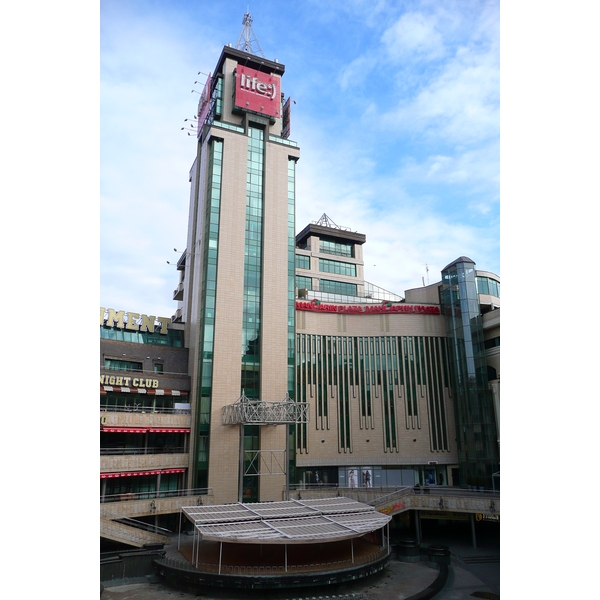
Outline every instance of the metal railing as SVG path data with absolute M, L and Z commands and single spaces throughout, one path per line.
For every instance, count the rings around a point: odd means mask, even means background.
M 381 547 L 380 549 L 365 556 L 355 557 L 354 562 L 350 559 L 320 563 L 288 565 L 286 571 L 285 566 L 280 565 L 272 566 L 256 566 L 222 565 L 219 572 L 219 563 L 189 563 L 178 559 L 166 558 L 156 560 L 157 564 L 189 571 L 196 571 L 226 575 L 243 576 L 247 577 L 292 575 L 312 573 L 320 573 L 353 568 L 375 562 L 389 555 L 387 547 Z
M 197 505 L 202 503 L 202 496 L 212 496 L 212 488 L 198 488 L 194 489 L 166 490 L 123 493 L 100 496 L 100 503 L 107 503 L 138 500 L 150 500 L 158 498 L 164 499 L 180 497 L 190 497 L 190 505 Z
M 181 409 L 146 406 L 145 407 L 140 404 L 135 404 L 130 406 L 104 405 L 100 404 L 100 412 L 128 412 L 126 413 L 134 412 L 142 414 L 146 413 L 161 414 L 182 414 L 191 415 L 191 409 Z
M 305 491 L 335 491 L 342 496 L 347 492 L 355 493 L 358 492 L 369 492 L 373 494 L 382 494 L 375 497 L 369 504 L 374 505 L 388 500 L 396 496 L 420 494 L 426 495 L 431 494 L 439 496 L 451 496 L 496 497 L 500 497 L 500 491 L 487 489 L 486 490 L 447 486 L 399 486 L 395 487 L 381 486 L 375 486 L 370 488 L 360 487 L 344 487 L 334 484 L 311 483 L 311 484 L 302 483 L 290 484 L 289 487 L 290 491 L 300 492 Z
M 101 518 L 107 519 L 117 523 L 138 529 L 161 535 L 168 536 L 172 534 L 171 530 L 148 523 L 131 518 L 119 516 L 109 512 L 104 509 L 101 509 Z

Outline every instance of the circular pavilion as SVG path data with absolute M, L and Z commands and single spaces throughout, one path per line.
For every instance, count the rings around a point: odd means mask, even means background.
M 368 576 L 385 568 L 390 558 L 389 525 L 391 517 L 375 511 L 373 507 L 344 497 L 244 504 L 240 503 L 210 506 L 194 506 L 181 508 L 178 547 L 179 559 L 167 558 L 155 561 L 156 571 L 171 583 L 194 587 L 198 585 L 244 588 L 278 588 L 332 584 Z M 192 536 L 180 534 L 183 517 L 193 524 Z

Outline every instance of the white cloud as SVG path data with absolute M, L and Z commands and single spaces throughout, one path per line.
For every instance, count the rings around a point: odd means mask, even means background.
M 430 60 L 444 55 L 444 46 L 442 36 L 436 28 L 436 17 L 428 17 L 418 12 L 407 12 L 402 15 L 399 20 L 384 32 L 381 39 L 386 48 L 389 57 L 396 62 L 407 60 L 407 54 L 411 54 L 410 59 L 419 58 Z
M 402 99 L 395 109 L 386 112 L 381 116 L 380 127 L 408 131 L 422 131 L 427 136 L 440 137 L 452 143 L 468 144 L 499 136 L 499 56 L 496 47 L 492 49 L 483 53 L 478 53 L 467 48 L 460 48 L 455 57 L 446 64 L 438 76 L 420 89 L 415 95 L 406 100 Z

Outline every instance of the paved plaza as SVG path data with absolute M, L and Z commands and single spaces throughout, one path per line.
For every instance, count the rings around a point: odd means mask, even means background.
M 146 600 L 173 599 L 190 600 L 194 598 L 203 598 L 207 600 L 257 600 L 261 599 L 274 600 L 397 600 L 407 599 L 424 590 L 436 580 L 439 569 L 429 566 L 425 560 L 415 563 L 403 563 L 392 557 L 390 564 L 383 572 L 366 579 L 333 586 L 284 590 L 258 590 L 254 592 L 206 588 L 190 594 L 159 583 L 143 583 L 105 588 L 101 600 Z M 477 541 L 477 548 L 472 548 L 469 531 L 453 529 L 436 531 L 432 527 L 430 531 L 425 530 L 422 547 L 440 543 L 449 547 L 452 555 L 448 579 L 444 588 L 435 596 L 434 600 L 472 600 L 476 598 L 486 598 L 493 600 L 500 595 L 500 552 L 499 531 L 491 528 L 480 535 Z

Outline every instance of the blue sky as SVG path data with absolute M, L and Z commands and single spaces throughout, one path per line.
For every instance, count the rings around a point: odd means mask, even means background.
M 471 2 L 303 1 L 293 5 L 265 0 L 250 3 L 254 31 L 266 58 L 279 60 L 286 68 L 281 90 L 294 100 L 290 136 L 302 149 L 297 171 L 297 231 L 325 213 L 338 224 L 366 234 L 365 279 L 396 293 L 422 285 L 422 280 L 439 281 L 441 268 L 462 254 L 471 257 L 479 268 L 500 274 L 500 2 Z M 195 113 L 199 96 L 190 90 L 203 90 L 204 74 L 213 70 L 224 44 L 238 42 L 248 2 L 156 2 L 103 0 L 100 4 L 100 299 L 103 306 L 170 317 L 177 306 L 172 297 L 179 275 L 166 261 L 175 262 L 185 247 L 189 201 L 188 172 L 194 158 L 195 141 L 180 129 Z

